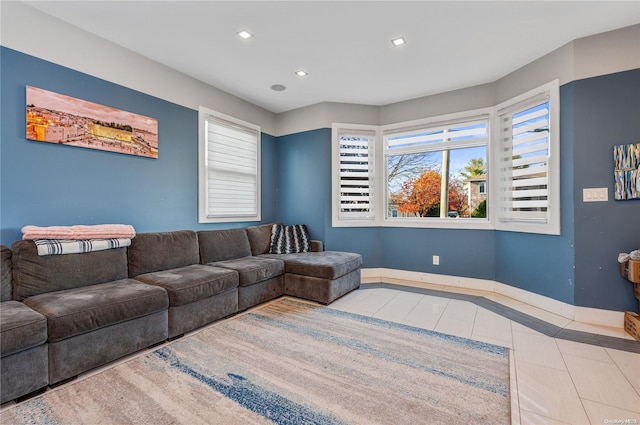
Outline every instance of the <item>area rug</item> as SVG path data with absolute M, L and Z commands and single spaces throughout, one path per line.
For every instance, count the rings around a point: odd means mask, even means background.
M 510 416 L 508 348 L 497 346 L 349 313 L 292 299 L 283 298 L 251 311 L 214 324 L 201 331 L 88 377 L 55 389 L 3 411 L 0 417 L 1 424 L 398 424 L 509 424 Z

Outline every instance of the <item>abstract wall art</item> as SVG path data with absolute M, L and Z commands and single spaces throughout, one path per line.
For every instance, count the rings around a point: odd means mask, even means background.
M 617 145 L 613 147 L 614 168 L 615 188 L 615 200 L 621 200 L 640 199 L 640 143 L 635 144 Z

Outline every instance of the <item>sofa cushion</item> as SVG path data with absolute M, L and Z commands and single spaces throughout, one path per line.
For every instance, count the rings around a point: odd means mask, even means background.
M 77 254 L 39 256 L 34 242 L 29 240 L 16 241 L 12 246 L 12 266 L 13 270 L 14 298 L 19 301 L 35 295 L 103 283 L 127 278 L 127 255 L 126 248 L 121 248 Z
M 199 263 L 199 250 L 196 232 L 189 230 L 183 230 L 182 231 L 151 233 L 141 233 L 131 240 L 131 244 L 128 248 L 128 273 L 131 278 L 142 274 L 177 268 Z
M 232 270 L 201 265 L 196 264 L 185 267 L 144 274 L 136 276 L 135 279 L 139 281 L 164 288 L 168 293 L 170 306 L 174 307 L 191 303 L 219 294 L 229 289 L 238 287 L 238 274 Z
M 280 223 L 273 223 L 269 224 L 265 224 L 254 226 L 250 226 L 245 228 L 249 241 L 251 249 L 251 254 L 255 256 L 258 255 L 269 253 L 271 241 L 272 228 L 274 224 L 282 224 Z
M 200 248 L 200 264 L 206 264 L 213 262 L 222 261 L 244 257 L 251 256 L 251 249 L 247 234 L 244 228 L 235 229 L 204 231 L 198 231 L 198 241 Z
M 0 301 L 8 301 L 12 299 L 12 253 L 10 249 L 3 245 L 0 248 L 0 276 L 1 294 Z
M 47 339 L 47 322 L 45 317 L 22 303 L 15 301 L 5 301 L 0 306 L 0 353 L 2 357 L 26 350 L 45 343 Z
M 208 263 L 207 266 L 211 266 L 222 267 L 236 271 L 239 275 L 239 282 L 240 286 L 248 286 L 284 274 L 284 265 L 283 260 L 250 256 L 231 260 Z
M 347 274 L 361 267 L 362 265 L 362 258 L 360 254 L 334 251 L 324 251 L 320 252 L 313 252 L 289 254 L 265 254 L 259 257 L 273 258 L 282 259 L 285 264 L 285 272 L 290 273 L 314 277 L 332 280 Z
M 49 342 L 55 342 L 123 322 L 148 315 L 168 308 L 169 303 L 166 291 L 159 287 L 142 283 L 132 279 L 123 279 L 117 281 L 60 291 L 43 294 L 27 298 L 24 303 L 45 316 L 47 320 Z

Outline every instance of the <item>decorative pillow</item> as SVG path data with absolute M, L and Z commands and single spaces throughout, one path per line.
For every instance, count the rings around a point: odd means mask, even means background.
M 269 253 L 274 254 L 282 254 L 308 252 L 311 250 L 311 244 L 309 235 L 305 225 L 295 225 L 287 226 L 280 224 L 273 224 L 272 229 L 270 247 Z

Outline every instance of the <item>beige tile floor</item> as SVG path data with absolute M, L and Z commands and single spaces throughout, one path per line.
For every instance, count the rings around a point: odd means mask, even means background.
M 387 285 L 383 287 L 364 286 L 333 303 L 328 307 L 504 346 L 511 348 L 512 424 L 535 425 L 573 424 L 577 425 L 616 424 L 640 424 L 640 354 L 606 348 L 549 337 L 467 301 L 452 299 L 446 297 L 410 292 Z M 629 339 L 622 329 L 601 327 L 576 322 L 498 294 L 456 289 L 454 291 L 484 296 L 494 301 L 561 327 Z M 435 286 L 431 289 L 444 291 L 448 288 Z

